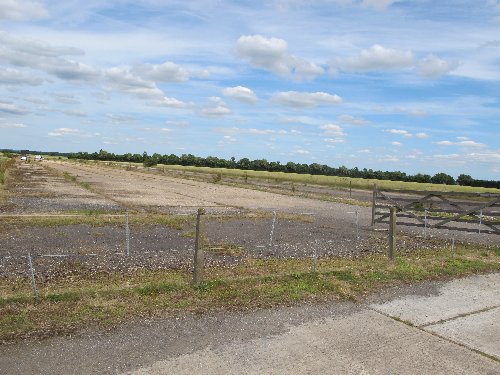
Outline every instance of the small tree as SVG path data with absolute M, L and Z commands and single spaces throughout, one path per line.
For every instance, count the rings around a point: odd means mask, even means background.
M 474 181 L 472 177 L 470 175 L 460 174 L 457 179 L 457 183 L 460 185 L 465 186 L 472 186 L 473 181 Z
M 450 175 L 443 173 L 437 173 L 431 178 L 431 182 L 437 184 L 455 185 L 455 180 Z

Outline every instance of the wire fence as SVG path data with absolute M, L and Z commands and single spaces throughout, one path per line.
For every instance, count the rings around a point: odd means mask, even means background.
M 344 257 L 354 257 L 377 252 L 386 252 L 392 241 L 385 230 L 373 230 L 369 215 L 354 207 L 340 218 L 321 214 L 307 213 L 291 213 L 287 211 L 273 210 L 262 212 L 234 211 L 225 214 L 181 215 L 168 215 L 127 212 L 115 214 L 65 215 L 1 216 L 3 230 L 0 234 L 0 278 L 30 278 L 35 296 L 37 295 L 36 280 L 44 281 L 78 272 L 127 272 L 142 268 L 151 269 L 172 269 L 191 270 L 195 269 L 196 250 L 202 250 L 201 266 L 234 266 L 248 259 L 311 259 L 311 270 L 315 269 L 318 259 L 335 256 Z M 400 252 L 421 246 L 423 242 L 412 242 L 412 238 L 426 240 L 429 234 L 425 232 L 418 236 L 411 236 L 397 245 Z M 446 246 L 455 248 L 455 238 L 451 237 Z

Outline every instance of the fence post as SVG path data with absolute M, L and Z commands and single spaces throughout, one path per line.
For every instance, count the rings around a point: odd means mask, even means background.
M 38 291 L 36 286 L 34 270 L 32 262 L 32 260 L 30 252 L 28 252 L 28 263 L 30 270 L 30 274 L 32 287 L 33 295 L 34 297 L 38 297 Z
M 376 203 L 377 193 L 377 184 L 374 184 L 373 190 L 372 207 L 372 217 L 371 226 L 374 226 L 375 224 Z
M 427 239 L 427 210 L 425 210 L 424 215 L 424 239 Z
M 478 230 L 478 234 L 481 234 L 481 227 L 482 223 L 483 213 L 482 209 L 480 210 L 479 221 Z
M 201 239 L 202 235 L 201 230 L 201 216 L 205 214 L 205 208 L 199 208 L 197 212 L 196 227 L 195 246 L 194 265 L 193 280 L 193 284 L 197 284 L 202 281 L 204 264 L 204 253 L 201 244 Z
M 125 216 L 125 227 L 126 245 L 126 255 L 129 256 L 130 254 L 130 239 L 129 220 L 129 214 L 127 209 Z
M 389 251 L 388 256 L 390 261 L 393 262 L 394 260 L 394 256 L 396 244 L 395 238 L 396 232 L 396 208 L 391 206 L 390 211 L 390 219 L 389 234 L 388 238 L 389 244 Z
M 351 200 L 352 196 L 352 182 L 350 179 L 349 184 L 349 197 Z
M 271 228 L 270 234 L 270 238 L 269 247 L 273 246 L 272 245 L 274 233 L 276 220 L 276 211 L 273 211 L 273 218 Z
M 355 210 L 356 220 L 356 237 L 358 241 L 360 239 L 359 228 L 359 213 L 358 209 Z

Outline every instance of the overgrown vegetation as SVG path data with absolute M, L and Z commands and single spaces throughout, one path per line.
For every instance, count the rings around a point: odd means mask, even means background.
M 498 248 L 487 248 L 464 246 L 455 248 L 453 252 L 449 249 L 417 252 L 397 259 L 394 264 L 390 264 L 384 255 L 373 255 L 356 259 L 336 258 L 325 258 L 314 262 L 310 259 L 248 259 L 242 264 L 232 267 L 217 267 L 206 269 L 204 282 L 196 286 L 191 285 L 191 274 L 186 271 L 152 270 L 139 269 L 128 274 L 118 273 L 73 273 L 68 276 L 47 280 L 45 284 L 39 285 L 40 293 L 38 297 L 31 296 L 30 279 L 0 280 L 0 340 L 9 341 L 28 336 L 44 336 L 70 332 L 90 325 L 111 326 L 135 317 L 161 315 L 165 316 L 191 312 L 202 313 L 215 309 L 242 309 L 293 304 L 298 302 L 357 299 L 368 293 L 383 287 L 424 280 L 458 277 L 475 273 L 500 271 L 500 252 Z
M 8 155 L 4 155 L 0 154 L 0 185 L 4 185 L 5 184 L 8 173 L 8 169 L 13 165 L 15 161 L 14 158 Z
M 9 170 L 13 165 L 15 161 L 14 157 L 9 154 L 0 154 L 0 205 L 6 201 L 7 193 L 5 189 L 5 185 L 9 177 Z

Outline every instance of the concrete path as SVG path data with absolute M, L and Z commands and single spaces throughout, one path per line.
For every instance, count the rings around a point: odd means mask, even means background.
M 500 374 L 500 324 L 499 317 L 500 295 L 500 273 L 446 282 L 430 282 L 386 290 L 360 304 L 348 303 L 333 303 L 241 312 L 221 312 L 206 316 L 189 316 L 173 319 L 160 319 L 123 326 L 111 332 L 88 332 L 67 338 L 62 337 L 36 342 L 27 342 L 9 346 L 0 346 L 0 374 L 90 374 L 94 373 L 151 374 L 450 374 Z
M 409 296 L 382 304 L 377 304 L 370 306 L 375 310 L 395 318 L 400 319 L 422 329 L 452 341 L 494 357 L 500 361 L 500 274 L 497 273 L 449 282 L 440 289 L 440 294 L 436 296 L 422 297 Z
M 339 318 L 332 318 L 295 327 L 285 334 L 270 338 L 263 338 L 239 345 L 227 344 L 217 348 L 211 348 L 156 363 L 149 367 L 140 369 L 133 374 L 269 374 L 491 374 L 500 374 L 500 353 L 500 274 L 492 274 L 449 282 L 440 288 L 436 296 L 408 296 L 384 303 L 368 305 L 365 310 Z

